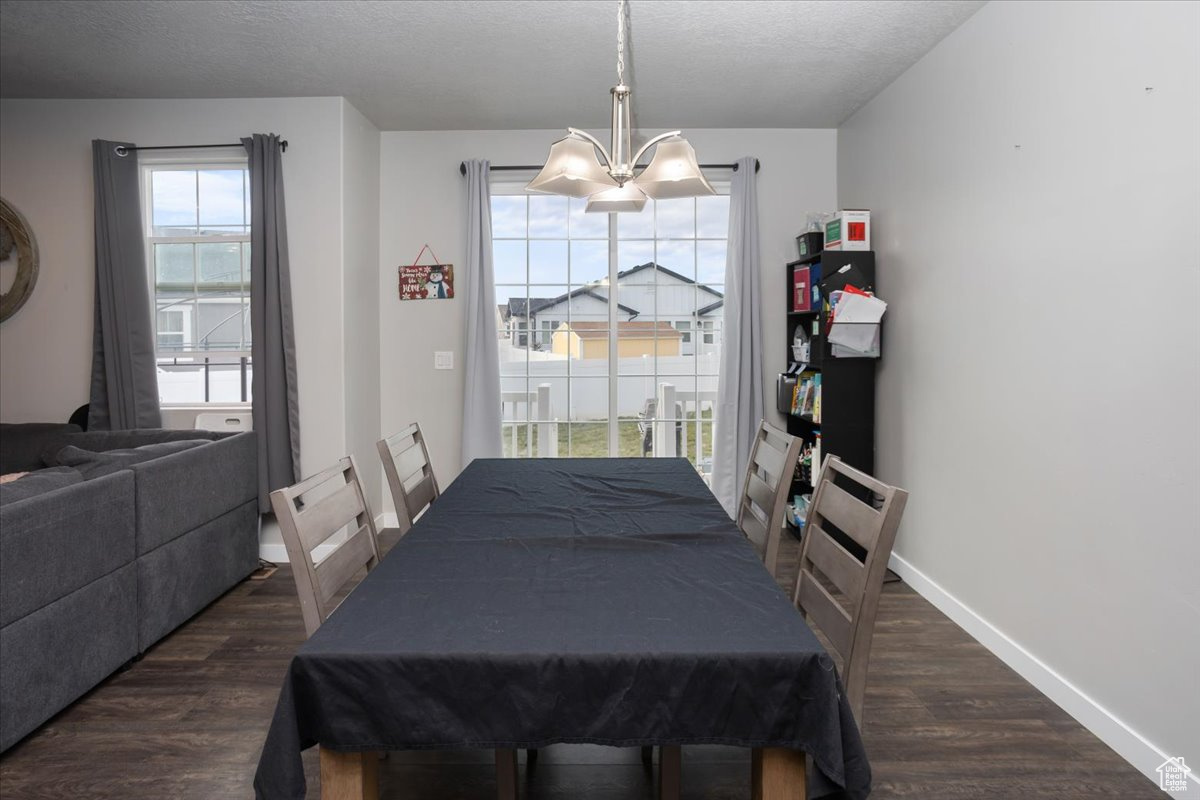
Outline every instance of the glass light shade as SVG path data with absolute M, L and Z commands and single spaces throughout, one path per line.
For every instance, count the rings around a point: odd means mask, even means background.
M 594 213 L 640 212 L 647 202 L 647 195 L 631 183 L 627 183 L 623 186 L 607 189 L 591 196 L 588 201 L 585 212 Z
M 581 137 L 572 134 L 554 143 L 544 166 L 538 174 L 525 188 L 529 191 L 583 198 L 617 185 L 599 162 L 593 145 Z
M 717 194 L 701 171 L 693 148 L 687 140 L 678 136 L 673 136 L 657 144 L 653 158 L 650 163 L 633 181 L 649 198 L 665 199 Z

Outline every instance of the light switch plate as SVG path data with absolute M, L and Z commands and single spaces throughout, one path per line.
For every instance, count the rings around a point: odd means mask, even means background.
M 434 367 L 438 370 L 453 370 L 453 351 L 435 351 Z

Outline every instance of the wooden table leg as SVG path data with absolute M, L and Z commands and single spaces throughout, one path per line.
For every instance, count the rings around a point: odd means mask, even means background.
M 378 800 L 379 795 L 378 782 L 378 767 L 379 755 L 376 751 L 356 752 L 339 752 L 320 746 L 321 800 Z
M 806 780 L 806 757 L 803 751 L 786 748 L 753 748 L 752 753 L 752 800 L 807 800 Z
M 681 745 L 662 745 L 659 749 L 659 800 L 679 800 L 681 789 Z
M 498 800 L 517 800 L 518 794 L 517 750 L 513 749 L 495 749 L 495 756 L 496 766 L 497 796 Z

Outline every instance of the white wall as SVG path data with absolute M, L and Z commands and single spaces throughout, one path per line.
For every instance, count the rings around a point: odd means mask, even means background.
M 92 139 L 128 140 L 142 145 L 232 143 L 253 132 L 277 132 L 289 141 L 284 169 L 299 385 L 302 474 L 311 474 L 352 452 L 364 473 L 373 506 L 378 509 L 380 480 L 374 445 L 379 429 L 379 350 L 377 284 L 379 205 L 379 131 L 341 97 L 201 100 L 0 100 L 0 193 L 24 213 L 37 237 L 41 255 L 39 283 L 26 305 L 0 328 L 0 419 L 7 422 L 64 420 L 88 399 L 94 298 Z M 264 555 L 284 559 L 277 531 L 264 529 Z M 167 424 L 189 427 L 191 412 L 168 414 Z
M 838 130 L 840 206 L 872 208 L 881 295 L 890 303 L 878 392 L 878 462 L 881 477 L 912 491 L 896 550 L 910 579 L 1149 776 L 1167 753 L 1200 763 L 1200 318 L 1200 5 L 1196 4 L 1009 2 L 988 4 Z
M 344 342 L 345 437 L 346 451 L 354 454 L 370 506 L 377 515 L 381 509 L 382 469 L 374 444 L 380 438 L 380 349 L 377 270 L 379 261 L 379 239 L 380 131 L 347 101 L 342 100 L 342 238 L 344 281 L 343 307 L 345 331 Z
M 462 159 L 485 158 L 498 165 L 541 164 L 551 143 L 563 135 L 563 131 L 448 131 L 386 132 L 382 133 L 381 186 L 380 304 L 382 427 L 387 432 L 420 420 L 442 485 L 460 472 L 464 321 L 461 300 L 420 302 L 398 301 L 396 267 L 411 262 L 423 244 L 430 243 L 441 260 L 456 264 L 456 294 L 461 298 L 465 285 L 462 273 L 464 262 L 465 181 L 458 172 Z M 833 208 L 836 200 L 836 132 L 832 130 L 689 130 L 685 132 L 703 163 L 730 163 L 740 156 L 757 156 L 763 165 L 758 179 L 764 307 L 762 321 L 767 355 L 765 391 L 769 413 L 773 413 L 774 373 L 785 367 L 783 280 L 784 264 L 797 258 L 794 237 L 803 229 L 805 211 Z M 455 371 L 434 371 L 433 352 L 454 350 Z
M 344 437 L 341 425 L 325 424 L 344 417 L 341 381 L 329 379 L 342 373 L 340 237 L 341 114 L 339 98 L 295 98 L 287 99 L 179 100 L 0 100 L 0 193 L 25 214 L 38 240 L 41 257 L 39 283 L 26 305 L 0 328 L 0 418 L 7 422 L 63 421 L 89 398 L 94 294 L 92 139 L 123 140 L 145 145 L 225 143 L 256 132 L 277 132 L 289 141 L 284 166 L 297 345 L 303 469 L 306 473 L 343 455 Z

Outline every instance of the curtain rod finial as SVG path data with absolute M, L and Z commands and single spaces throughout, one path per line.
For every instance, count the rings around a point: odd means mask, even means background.
M 466 167 L 465 162 L 461 162 L 460 165 L 460 174 L 464 176 L 466 175 Z

